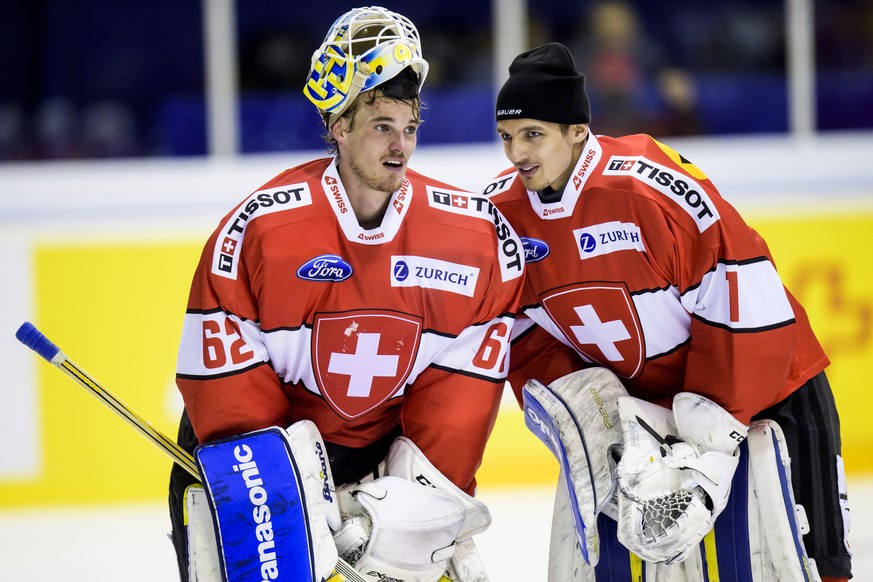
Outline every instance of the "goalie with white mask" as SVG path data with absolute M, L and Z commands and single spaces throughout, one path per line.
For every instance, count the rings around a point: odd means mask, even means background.
M 308 541 L 316 578 L 330 576 L 326 567 L 339 552 L 331 536 L 338 534 L 344 556 L 365 570 L 364 579 L 390 572 L 391 578 L 431 582 L 448 572 L 457 582 L 487 579 L 469 536 L 485 528 L 468 528 L 468 514 L 475 511 L 476 474 L 497 413 L 506 376 L 506 356 L 523 278 L 522 243 L 497 210 L 476 195 L 414 171 L 408 165 L 417 145 L 422 108 L 420 91 L 428 70 L 416 26 L 404 16 L 376 5 L 352 9 L 336 20 L 313 55 L 303 91 L 324 122 L 329 154 L 283 171 L 252 192 L 222 218 L 205 246 L 193 280 L 181 335 L 176 380 L 186 405 L 177 437 L 185 450 L 218 451 L 212 444 L 251 438 L 268 429 L 280 471 L 270 480 L 258 466 L 269 498 L 284 499 L 266 488 L 276 479 L 301 482 L 309 534 L 294 539 Z M 170 511 L 181 578 L 186 581 L 195 558 L 227 551 L 223 542 L 213 552 L 185 513 L 185 490 L 195 479 L 174 468 L 170 485 Z M 409 439 L 449 487 L 425 488 L 382 468 L 396 439 Z M 312 449 L 322 442 L 344 523 L 336 521 L 336 508 L 314 487 L 325 472 Z M 189 516 L 202 516 L 204 490 L 194 490 Z M 203 478 L 207 484 L 223 481 L 225 462 Z M 216 511 L 218 528 L 239 526 Z M 245 523 L 260 535 L 269 536 L 270 527 Z M 289 455 L 279 447 L 282 432 L 289 436 Z M 363 547 L 360 557 L 345 553 L 347 547 Z M 234 539 L 227 530 L 218 532 L 219 541 Z M 298 554 L 276 547 L 276 556 Z M 316 432 L 299 429 L 309 421 Z M 264 571 L 273 573 L 269 558 Z M 198 523 L 209 525 L 209 514 Z
M 768 419 L 782 428 L 769 451 L 785 450 L 790 454 L 773 456 L 791 464 L 790 478 L 796 502 L 805 508 L 810 527 L 802 542 L 825 581 L 849 580 L 852 558 L 847 539 L 849 520 L 837 408 L 825 371 L 829 363 L 800 302 L 784 287 L 767 244 L 741 217 L 702 170 L 668 145 L 646 135 L 610 136 L 596 134 L 597 115 L 590 108 L 584 81 L 569 49 L 558 43 L 549 43 L 521 53 L 512 62 L 495 104 L 496 129 L 510 165 L 483 189 L 518 233 L 526 247 L 525 286 L 514 328 L 509 380 L 520 403 L 525 383 L 534 379 L 546 386 L 583 368 L 604 367 L 617 375 L 631 397 L 666 409 L 677 443 L 644 442 L 652 433 L 633 429 L 641 439 L 628 444 L 617 472 L 625 517 L 653 507 L 660 498 L 682 501 L 676 520 L 649 532 L 636 520 L 620 520 L 618 529 L 600 512 L 598 522 L 607 521 L 599 536 L 601 549 L 620 536 L 634 550 L 658 561 L 662 571 L 694 560 L 696 543 L 715 524 L 716 535 L 732 500 L 728 492 L 762 486 L 749 475 L 775 475 L 778 471 L 733 470 L 745 462 L 729 435 Z M 720 546 L 718 555 L 749 563 L 750 557 Z M 629 553 L 609 552 L 606 561 L 620 569 Z M 560 490 L 556 508 L 565 507 L 575 492 Z M 747 527 L 764 526 L 754 516 Z M 778 572 L 784 565 L 775 560 L 771 565 Z M 575 483 L 572 474 L 561 483 Z

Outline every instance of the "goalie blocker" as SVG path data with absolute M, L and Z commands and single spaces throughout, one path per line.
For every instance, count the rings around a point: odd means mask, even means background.
M 222 580 L 231 581 L 255 580 L 298 580 L 302 582 L 320 582 L 331 577 L 339 557 L 331 532 L 340 528 L 340 513 L 324 445 L 315 425 L 309 421 L 299 421 L 286 431 L 273 427 L 206 444 L 197 448 L 195 455 L 204 483 L 213 515 Z M 214 560 L 191 559 L 201 549 L 189 540 L 190 562 L 193 580 L 210 579 L 196 570 L 199 565 L 208 565 L 210 574 L 214 571 Z
M 573 373 L 557 380 L 547 387 L 535 381 L 529 382 L 523 389 L 526 418 L 537 417 L 539 421 L 527 424 L 558 457 L 562 475 L 556 498 L 550 553 L 549 581 L 628 582 L 644 579 L 668 582 L 693 582 L 709 580 L 735 580 L 739 582 L 819 581 L 815 565 L 807 556 L 801 536 L 809 530 L 803 508 L 795 503 L 792 492 L 790 466 L 785 439 L 778 425 L 770 420 L 754 421 L 738 456 L 729 496 L 719 504 L 723 513 L 700 543 L 691 543 L 678 563 L 646 562 L 619 543 L 619 529 L 615 504 L 593 500 L 601 498 L 606 486 L 613 492 L 615 484 L 590 479 L 592 467 L 601 467 L 615 448 L 616 433 L 603 430 L 604 420 L 579 424 L 579 419 L 590 418 L 591 400 L 583 394 L 607 394 L 607 400 L 599 399 L 594 408 L 613 425 L 619 423 L 618 400 L 628 399 L 613 374 L 603 369 L 594 368 Z M 649 427 L 664 430 L 664 418 L 647 406 L 642 419 Z M 670 436 L 660 434 L 661 443 L 668 447 L 678 442 L 675 429 Z M 695 487 L 696 482 L 683 474 L 674 484 Z M 601 542 L 579 547 L 578 542 L 593 539 Z M 691 463 L 701 469 L 699 459 L 689 459 Z M 585 483 L 593 483 L 593 489 L 584 491 Z M 542 426 L 553 426 L 554 431 L 542 431 Z

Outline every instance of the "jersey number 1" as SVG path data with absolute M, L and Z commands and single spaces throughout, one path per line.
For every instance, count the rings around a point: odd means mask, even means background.
M 730 316 L 730 320 L 732 323 L 736 323 L 740 321 L 739 309 L 738 273 L 735 271 L 726 271 L 725 274 L 727 280 L 728 286 Z

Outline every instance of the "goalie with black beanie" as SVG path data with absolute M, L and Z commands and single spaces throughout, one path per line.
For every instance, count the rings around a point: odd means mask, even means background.
M 606 368 L 621 380 L 630 398 L 619 398 L 625 450 L 615 470 L 617 513 L 611 536 L 651 564 L 690 564 L 700 543 L 730 499 L 732 491 L 767 487 L 763 477 L 736 487 L 749 473 L 735 470 L 745 449 L 766 425 L 787 445 L 794 500 L 803 507 L 811 530 L 801 538 L 823 581 L 846 580 L 851 577 L 847 503 L 838 414 L 825 371 L 829 361 L 816 338 L 803 307 L 782 284 L 766 243 L 722 196 L 703 171 L 678 152 L 647 135 L 612 137 L 594 134 L 584 79 L 566 46 L 549 43 L 516 56 L 496 102 L 497 131 L 511 166 L 499 174 L 484 190 L 520 236 L 526 249 L 525 286 L 513 334 L 509 380 L 521 404 L 528 379 L 548 384 L 584 368 Z M 693 499 L 667 530 L 643 535 L 638 514 L 649 498 L 672 489 Z M 803 557 L 797 565 L 767 563 L 763 580 L 782 579 L 783 572 L 814 572 Z M 665 439 L 652 420 L 642 432 L 640 419 L 660 417 L 672 435 Z M 628 440 L 631 434 L 652 440 L 651 448 Z M 697 523 L 699 531 L 682 532 L 689 523 Z M 730 561 L 719 545 L 720 564 Z M 790 530 L 783 541 L 794 549 Z M 751 524 L 755 531 L 772 524 Z M 748 445 L 738 446 L 749 433 Z

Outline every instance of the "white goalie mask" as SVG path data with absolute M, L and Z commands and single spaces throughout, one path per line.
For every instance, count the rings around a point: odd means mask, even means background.
M 425 79 L 429 64 L 423 59 L 418 31 L 412 22 L 404 16 L 381 7 L 374 6 L 353 9 L 337 19 L 312 57 L 310 71 L 303 92 L 322 114 L 329 114 L 332 121 L 342 114 L 360 93 L 374 88 L 396 78 L 390 89 L 386 87 L 386 95 L 406 99 L 417 95 Z M 408 67 L 410 71 L 398 77 Z

